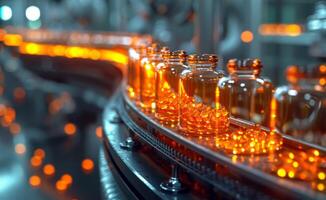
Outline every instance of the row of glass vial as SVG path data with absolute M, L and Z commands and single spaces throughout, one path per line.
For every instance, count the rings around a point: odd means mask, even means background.
M 159 48 L 158 45 L 154 44 L 148 47 L 131 48 L 129 53 L 128 82 L 128 95 L 142 108 L 144 112 L 150 113 L 154 113 L 156 119 L 166 126 L 174 128 L 179 128 L 185 133 L 193 135 L 208 135 L 221 133 L 227 130 L 229 123 L 229 113 L 233 116 L 253 121 L 261 124 L 268 125 L 270 114 L 270 105 L 273 87 L 271 82 L 260 77 L 262 65 L 259 59 L 249 59 L 242 62 L 234 59 L 229 61 L 227 65 L 230 75 L 226 77 L 223 71 L 217 69 L 218 58 L 215 54 L 192 55 L 188 55 L 183 51 L 177 51 L 171 52 L 167 47 Z

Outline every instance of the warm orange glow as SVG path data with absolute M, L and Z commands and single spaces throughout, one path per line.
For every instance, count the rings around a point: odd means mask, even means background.
M 317 157 L 321 154 L 320 153 L 319 151 L 315 149 L 313 152 L 314 156 L 318 156 Z
M 294 37 L 298 36 L 302 34 L 303 30 L 302 26 L 298 24 L 261 24 L 259 28 L 259 32 L 261 35 L 268 36 L 289 36 Z
M 122 64 L 127 64 L 128 62 L 128 57 L 124 54 L 116 51 L 110 50 L 102 50 L 102 54 L 101 58 L 102 60 L 111 61 Z
M 71 123 L 67 123 L 64 127 L 64 132 L 68 135 L 74 135 L 75 134 L 77 129 L 75 125 L 76 124 Z
M 16 135 L 20 133 L 21 129 L 20 125 L 17 123 L 13 123 L 9 125 L 9 129 L 12 134 Z
M 254 37 L 253 33 L 251 31 L 247 30 L 245 32 L 244 30 L 241 34 L 241 38 L 242 42 L 247 43 L 249 43 L 253 41 Z
M 323 86 L 326 85 L 326 78 L 322 78 L 319 80 L 319 84 Z
M 41 166 L 42 162 L 42 158 L 41 158 L 37 156 L 33 156 L 30 160 L 30 163 L 32 167 L 37 167 Z
M 26 152 L 26 148 L 24 144 L 16 144 L 15 147 L 15 151 L 16 153 L 21 155 L 25 153 Z
M 0 42 L 2 42 L 3 41 L 6 34 L 6 31 L 2 29 L 0 29 Z
M 73 180 L 72 176 L 69 174 L 64 174 L 63 176 L 62 174 L 61 180 L 65 182 L 66 185 L 68 185 L 72 184 Z
M 7 46 L 19 46 L 22 42 L 22 36 L 17 34 L 6 34 L 4 37 L 4 44 Z
M 90 171 L 93 170 L 94 166 L 94 162 L 90 159 L 84 159 L 82 162 L 82 169 L 86 171 Z
M 29 184 L 34 187 L 37 187 L 41 185 L 41 178 L 39 176 L 35 175 L 34 175 L 30 177 L 29 180 Z
M 64 56 L 65 55 L 66 47 L 61 45 L 55 45 L 53 48 L 53 52 L 55 56 Z M 51 49 L 51 46 L 50 47 Z
M 55 171 L 55 167 L 51 164 L 46 164 L 43 168 L 43 173 L 48 176 L 50 176 L 54 175 Z
M 26 52 L 29 54 L 37 54 L 39 53 L 41 49 L 39 45 L 34 43 L 28 43 L 27 45 L 26 43 L 25 49 L 26 47 Z
M 32 43 L 28 42 L 25 42 L 20 45 L 19 52 L 23 54 L 35 55 L 56 56 L 64 56 L 70 58 L 79 58 L 97 60 L 101 60 L 115 62 L 121 64 L 128 64 L 128 57 L 123 53 L 119 52 L 115 50 L 101 49 L 96 49 L 87 47 L 73 46 L 57 45 Z
M 101 55 L 99 51 L 95 49 L 94 49 L 90 51 L 89 54 L 90 59 L 95 60 L 96 60 L 100 59 Z
M 45 154 L 46 155 L 44 150 L 40 148 L 39 148 L 34 151 L 34 155 L 40 157 L 41 159 L 45 158 Z
M 14 109 L 10 107 L 7 107 L 5 110 L 5 112 L 2 120 L 6 123 L 5 124 L 9 125 L 14 121 L 16 117 L 16 113 Z
M 215 142 L 216 147 L 225 151 L 229 153 L 236 154 L 234 155 L 240 154 L 244 155 L 245 154 L 249 155 L 260 154 L 264 154 L 273 152 L 277 151 L 281 149 L 283 144 L 282 136 L 274 131 L 267 132 L 262 130 L 257 124 L 255 127 L 243 129 L 238 129 L 226 134 L 222 134 L 216 137 Z
M 282 168 L 281 168 L 277 170 L 277 175 L 281 177 L 285 177 L 286 175 L 286 170 Z
M 277 103 L 275 98 L 272 98 L 270 108 L 270 126 L 271 130 L 274 130 L 276 126 L 276 117 L 277 107 Z
M 326 73 L 326 65 L 321 65 L 319 68 L 320 72 L 325 73 Z
M 65 191 L 67 189 L 67 185 L 64 181 L 60 180 L 59 179 L 56 183 L 56 189 L 59 191 Z
M 96 135 L 98 138 L 102 138 L 103 134 L 103 130 L 101 126 L 100 126 L 96 128 Z
M 323 183 L 319 183 L 318 185 L 317 183 L 317 189 L 320 191 L 324 191 L 325 189 L 325 185 Z
M 301 26 L 300 26 L 296 24 L 290 24 L 286 26 L 286 28 L 285 32 L 290 36 L 297 36 L 301 34 Z
M 325 180 L 326 176 L 324 172 L 319 172 L 318 175 L 318 179 L 321 180 Z

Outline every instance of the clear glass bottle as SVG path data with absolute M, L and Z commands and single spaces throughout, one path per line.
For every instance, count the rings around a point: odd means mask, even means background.
M 177 127 L 179 120 L 179 80 L 181 72 L 188 68 L 185 64 L 186 62 L 187 56 L 186 52 L 181 50 L 172 52 L 168 51 L 163 52 L 162 55 L 164 60 L 163 64 L 157 66 L 156 73 L 156 105 L 155 116 L 158 121 L 162 124 L 169 127 L 173 128 Z
M 227 111 L 219 104 L 220 93 L 217 84 L 224 75 L 223 73 L 214 71 L 214 69 L 217 64 L 218 60 L 216 55 L 205 56 L 191 55 L 188 58 L 189 69 L 183 71 L 180 77 L 180 128 L 182 132 L 190 136 L 207 136 L 221 133 L 227 129 L 229 125 L 229 116 Z
M 141 59 L 145 57 L 146 55 L 146 47 L 145 45 L 141 45 L 139 46 L 135 46 L 129 49 L 128 53 L 129 53 L 128 69 L 127 74 L 127 93 L 130 99 L 138 101 L 140 96 L 140 69 Z
M 221 79 L 219 83 L 221 102 L 222 106 L 223 106 L 227 109 L 231 116 L 247 120 L 266 126 L 268 126 L 270 121 L 270 107 L 272 96 L 273 90 L 273 86 L 270 80 L 261 77 L 260 73 L 263 66 L 259 59 L 247 59 L 243 61 L 235 59 L 228 60 L 227 67 L 230 75 Z
M 161 55 L 161 51 L 169 50 L 166 46 L 161 49 L 159 47 L 155 42 L 152 46 L 148 47 L 147 50 L 147 56 L 145 57 L 141 60 L 140 71 L 140 105 L 143 111 L 146 112 L 154 112 L 155 110 L 155 69 L 158 64 L 162 64 L 163 63 L 163 59 Z
M 322 146 L 326 146 L 326 125 L 325 121 L 326 113 L 326 64 L 322 64 L 313 67 L 301 68 L 297 66 L 289 66 L 286 71 L 286 77 L 289 84 L 285 86 L 278 87 L 275 92 L 274 96 L 275 104 L 275 126 L 284 133 Z

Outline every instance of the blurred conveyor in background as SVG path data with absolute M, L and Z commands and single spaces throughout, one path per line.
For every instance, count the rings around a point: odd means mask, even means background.
M 113 68 L 107 71 L 107 64 L 99 62 L 82 62 L 77 60 L 71 61 L 63 58 L 42 60 L 27 56 L 21 59 L 17 59 L 6 50 L 2 50 L 0 55 L 1 75 L 1 91 L 2 91 L 0 108 L 1 122 L 0 140 L 1 156 L 0 181 L 1 185 L 0 194 L 0 199 L 41 199 L 100 199 L 101 195 L 98 160 L 98 156 L 102 134 L 101 119 L 101 112 L 108 99 L 121 79 L 121 74 Z M 99 71 L 93 71 L 94 77 L 85 76 L 85 71 L 80 73 L 70 69 L 77 67 L 82 68 L 83 64 L 86 68 L 91 65 Z M 48 73 L 41 69 L 51 67 L 54 73 Z M 67 177 L 73 181 L 68 185 L 62 183 Z M 103 74 L 110 79 L 100 78 Z M 111 196 L 117 195 L 113 189 Z

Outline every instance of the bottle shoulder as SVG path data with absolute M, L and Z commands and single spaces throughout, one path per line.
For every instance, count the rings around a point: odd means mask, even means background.
M 169 64 L 163 63 L 159 63 L 156 68 L 160 71 L 160 70 L 165 71 L 183 71 L 188 69 L 189 68 L 185 65 L 176 63 L 177 64 Z
M 222 78 L 224 75 L 223 73 L 211 70 L 197 70 L 185 69 L 181 74 L 181 78 L 183 79 L 188 78 L 192 78 L 197 79 L 195 78 L 202 79 L 206 79 L 204 80 L 211 79 L 218 80 Z
M 274 96 L 276 99 L 280 99 L 286 97 L 291 97 L 291 98 L 310 95 L 318 98 L 326 99 L 326 91 L 324 90 L 319 90 L 319 88 L 316 89 L 315 87 L 311 86 L 304 86 L 286 85 L 282 85 L 284 86 L 277 87 L 275 91 Z
M 219 81 L 219 85 L 222 86 L 222 87 L 227 85 L 237 87 L 235 86 L 244 85 L 254 85 L 258 87 L 262 86 L 269 87 L 273 87 L 272 82 L 268 79 L 262 77 L 246 76 L 228 76 L 221 78 L 221 80 Z

